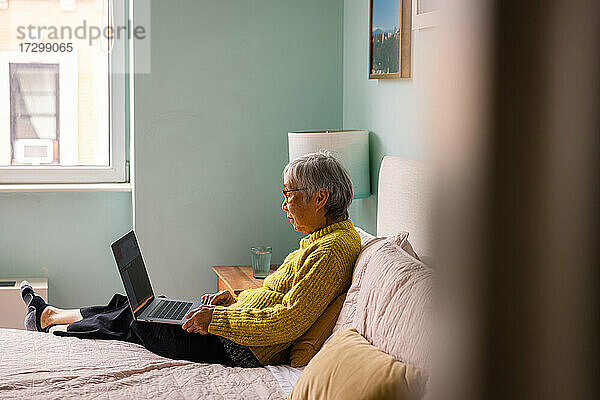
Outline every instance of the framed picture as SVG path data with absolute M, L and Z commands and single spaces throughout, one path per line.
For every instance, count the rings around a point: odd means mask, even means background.
M 411 74 L 411 12 L 412 0 L 370 0 L 369 49 L 369 79 L 380 79 L 409 78 Z
M 433 27 L 439 25 L 440 17 L 440 0 L 412 0 L 413 4 L 412 29 L 423 29 Z

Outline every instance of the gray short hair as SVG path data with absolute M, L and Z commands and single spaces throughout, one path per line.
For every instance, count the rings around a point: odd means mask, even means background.
M 284 179 L 286 176 L 294 182 L 300 188 L 304 188 L 304 202 L 313 196 L 316 191 L 322 188 L 328 190 L 329 197 L 325 207 L 326 211 L 325 215 L 334 221 L 346 220 L 349 217 L 348 210 L 353 198 L 353 189 L 351 177 L 348 172 L 336 158 L 328 151 L 322 151 L 315 153 L 307 154 L 289 162 L 283 172 Z

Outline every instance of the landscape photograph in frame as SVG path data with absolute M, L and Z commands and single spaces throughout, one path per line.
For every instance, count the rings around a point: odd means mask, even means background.
M 369 79 L 401 78 L 410 77 L 410 34 L 411 0 L 370 0 L 369 49 Z

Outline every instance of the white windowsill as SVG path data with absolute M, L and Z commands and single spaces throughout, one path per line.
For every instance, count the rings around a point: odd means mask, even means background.
M 97 184 L 92 183 L 88 184 L 0 184 L 0 193 L 33 192 L 132 192 L 132 187 L 131 183 L 115 183 Z

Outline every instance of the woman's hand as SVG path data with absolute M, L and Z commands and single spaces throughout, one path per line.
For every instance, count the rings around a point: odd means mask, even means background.
M 192 310 L 185 315 L 185 318 L 188 319 L 182 326 L 182 330 L 183 329 L 190 333 L 208 334 L 208 326 L 210 323 L 214 306 L 209 306 L 203 305 L 193 310 Z
M 227 290 L 223 290 L 213 294 L 207 294 L 202 296 L 201 300 L 203 305 L 222 306 L 229 306 L 236 302 L 235 297 Z

